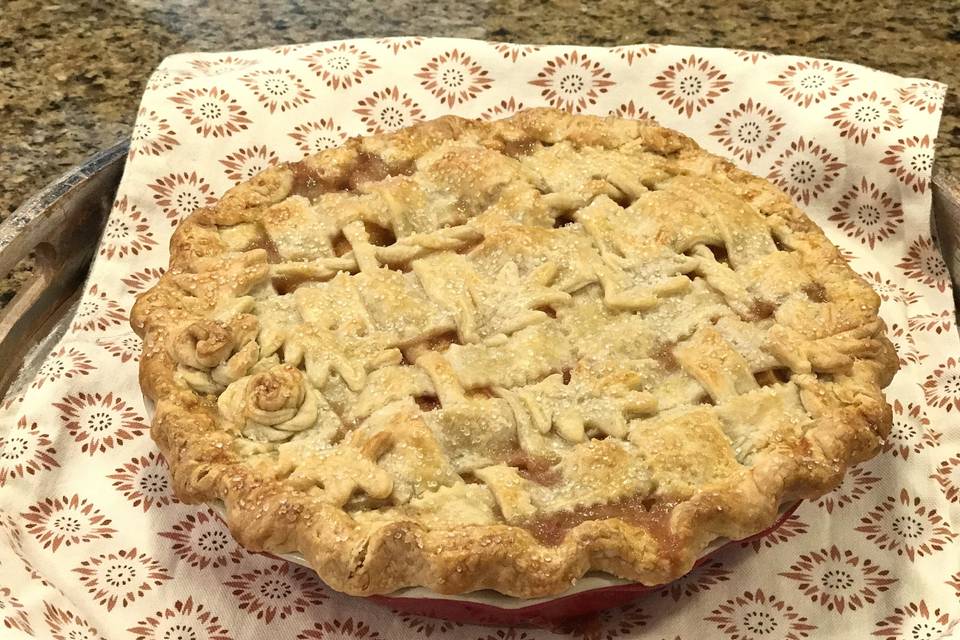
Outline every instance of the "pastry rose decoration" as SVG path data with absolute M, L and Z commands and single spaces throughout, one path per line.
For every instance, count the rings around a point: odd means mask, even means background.
M 222 415 L 230 421 L 241 426 L 244 435 L 256 440 L 278 441 L 287 439 L 297 432 L 310 428 L 316 424 L 319 416 L 319 404 L 316 393 L 300 370 L 290 365 L 275 365 L 266 371 L 239 379 L 228 386 L 218 400 L 219 409 Z
M 173 358 L 179 363 L 178 372 L 180 379 L 195 390 L 204 393 L 218 393 L 231 383 L 247 374 L 259 359 L 260 351 L 256 338 L 259 330 L 259 323 L 256 317 L 248 314 L 239 314 L 227 322 L 209 319 L 193 322 L 180 332 L 172 342 L 169 350 Z
M 229 327 L 220 321 L 210 320 L 201 320 L 191 324 L 178 335 L 173 344 L 173 356 L 182 364 L 198 369 L 210 369 L 222 363 L 233 352 L 234 342 L 233 335 Z

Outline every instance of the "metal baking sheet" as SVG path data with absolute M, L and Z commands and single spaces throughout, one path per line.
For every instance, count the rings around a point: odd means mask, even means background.
M 8 305 L 0 313 L 0 400 L 15 395 L 31 380 L 42 362 L 69 326 L 123 171 L 129 140 L 123 140 L 95 155 L 85 163 L 69 171 L 26 202 L 0 225 L 0 274 L 9 273 L 20 260 L 32 253 L 36 256 L 37 267 L 32 277 Z M 960 178 L 935 167 L 932 185 L 931 224 L 939 241 L 955 284 L 960 284 Z M 955 285 L 955 296 L 960 287 Z

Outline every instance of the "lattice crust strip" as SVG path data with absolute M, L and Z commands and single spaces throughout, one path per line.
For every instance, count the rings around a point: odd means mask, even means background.
M 159 400 L 156 433 L 185 495 L 226 501 L 241 529 L 255 511 L 288 514 L 282 524 L 254 526 L 240 538 L 252 546 L 300 547 L 336 587 L 359 593 L 380 592 L 413 583 L 448 590 L 489 586 L 525 596 L 551 592 L 586 569 L 578 554 L 606 546 L 615 559 L 595 566 L 637 579 L 661 580 L 681 571 L 715 535 L 743 535 L 762 527 L 782 499 L 821 492 L 837 482 L 845 466 L 873 453 L 890 420 L 881 392 L 895 368 L 872 290 L 849 270 L 819 230 L 772 187 L 703 152 L 682 136 L 645 122 L 579 117 L 538 109 L 492 125 L 446 118 L 390 135 L 368 138 L 266 172 L 190 218 L 175 234 L 171 271 L 136 304 L 133 324 L 148 337 L 142 372 L 146 391 Z M 508 561 L 518 548 L 536 548 L 537 579 L 522 578 L 518 569 L 447 577 L 440 568 L 466 559 L 488 535 L 499 535 Z M 388 531 L 396 531 L 413 568 L 370 574 Z M 367 550 L 352 572 L 338 567 L 331 550 L 344 551 L 349 540 Z M 466 528 L 465 541 L 446 557 L 442 542 Z

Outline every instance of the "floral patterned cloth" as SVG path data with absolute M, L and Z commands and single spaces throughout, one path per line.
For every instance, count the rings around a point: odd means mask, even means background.
M 554 631 L 472 627 L 407 616 L 328 590 L 308 569 L 240 549 L 215 515 L 205 507 L 183 505 L 171 493 L 166 466 L 151 440 L 137 380 L 138 339 L 128 329 L 127 316 L 135 295 L 152 285 L 167 263 L 167 241 L 178 220 L 266 167 L 341 143 L 347 136 L 382 132 L 448 113 L 491 119 L 531 106 L 550 105 L 576 112 L 654 118 L 779 185 L 817 220 L 851 263 L 876 289 L 903 367 L 888 391 L 894 412 L 894 428 L 880 456 L 850 472 L 838 490 L 802 506 L 780 529 L 759 540 L 727 547 L 689 576 L 571 630 L 583 636 L 750 640 L 869 637 L 933 640 L 960 633 L 960 352 L 948 272 L 929 232 L 930 181 L 933 147 L 945 86 L 930 81 L 901 78 L 851 64 L 753 52 L 650 45 L 599 48 L 530 46 L 444 39 L 388 38 L 298 45 L 226 54 L 184 54 L 167 58 L 151 78 L 134 129 L 125 173 L 83 299 L 72 325 L 23 396 L 7 400 L 0 423 L 0 637 L 70 639 L 414 638 L 550 638 Z

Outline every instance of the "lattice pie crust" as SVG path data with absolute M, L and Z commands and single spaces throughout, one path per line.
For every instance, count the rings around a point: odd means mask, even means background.
M 144 340 L 141 387 L 157 404 L 152 433 L 170 464 L 177 492 L 186 501 L 223 501 L 236 539 L 251 549 L 302 553 L 330 586 L 354 594 L 379 594 L 414 584 L 451 594 L 485 588 L 524 598 L 559 593 L 590 569 L 650 584 L 679 577 L 714 538 L 742 538 L 772 523 L 781 502 L 821 494 L 838 484 L 847 466 L 873 456 L 889 427 L 890 413 L 881 391 L 897 368 L 872 289 L 849 268 L 820 230 L 776 188 L 703 151 L 692 140 L 652 123 L 533 110 L 490 124 L 448 117 L 361 140 L 268 170 L 183 221 L 172 239 L 170 269 L 134 306 L 132 324 Z

